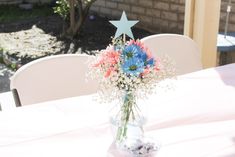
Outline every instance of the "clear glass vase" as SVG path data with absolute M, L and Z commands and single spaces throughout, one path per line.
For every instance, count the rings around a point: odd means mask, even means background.
M 116 147 L 121 154 L 121 155 L 128 156 L 136 156 L 140 157 L 153 156 L 157 153 L 160 147 L 160 143 L 153 138 L 144 136 L 144 132 L 143 127 L 147 120 L 147 112 L 148 108 L 147 104 L 139 104 L 134 93 L 129 91 L 125 91 L 121 100 L 123 100 L 119 104 L 114 106 L 114 107 L 110 113 L 111 122 L 113 127 L 114 139 L 114 143 Z
M 116 146 L 120 147 L 121 146 L 130 139 L 136 138 L 134 139 L 139 139 L 143 138 L 144 134 L 143 125 L 144 125 L 146 121 L 146 117 L 145 112 L 146 114 L 146 109 L 144 109 L 143 105 L 137 104 L 137 100 L 135 95 L 134 93 L 129 91 L 125 91 L 120 104 L 115 106 L 111 113 L 111 123 L 113 124 L 114 136 L 114 141 L 116 145 Z

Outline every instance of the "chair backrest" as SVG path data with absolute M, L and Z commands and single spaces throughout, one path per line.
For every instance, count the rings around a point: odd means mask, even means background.
M 88 71 L 88 61 L 92 56 L 76 54 L 67 54 L 63 55 L 58 55 L 46 57 L 41 58 L 33 61 L 23 66 L 19 69 L 16 72 L 11 78 L 10 88 L 15 93 L 15 97 L 19 97 L 20 103 L 16 98 L 15 101 L 17 106 L 32 104 L 41 102 L 46 101 L 64 98 L 82 95 L 89 94 L 96 92 L 98 88 L 98 81 L 87 78 L 86 75 Z
M 174 62 L 175 63 L 176 75 L 179 75 L 195 71 L 202 69 L 202 66 L 200 58 L 200 54 L 199 49 L 196 43 L 190 38 L 186 36 L 178 34 L 156 34 L 158 35 L 153 35 L 145 37 L 141 40 L 150 50 L 153 54 L 154 56 L 163 57 L 166 55 L 170 57 Z

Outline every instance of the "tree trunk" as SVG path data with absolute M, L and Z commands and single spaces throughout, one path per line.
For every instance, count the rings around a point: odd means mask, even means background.
M 71 27 L 74 27 L 75 23 L 75 0 L 70 0 L 70 9 L 71 7 L 70 12 L 70 23 Z
M 75 0 L 68 0 L 69 2 L 69 6 L 70 10 L 69 8 L 70 18 L 70 25 L 67 31 L 66 30 L 66 35 L 70 36 L 74 36 L 73 35 L 75 24 Z
M 90 6 L 91 8 L 92 3 L 93 3 L 97 0 L 92 0 L 86 4 L 85 8 L 83 8 L 82 1 L 83 0 L 79 0 L 77 1 L 78 3 L 78 21 L 75 22 L 75 16 L 76 18 L 75 11 L 75 0 L 69 0 L 70 10 L 70 25 L 67 31 L 66 32 L 66 36 L 72 38 L 77 35 L 80 31 L 83 24 L 84 23 L 87 16 L 89 12 Z
M 85 21 L 88 15 L 89 11 L 90 8 L 93 2 L 92 1 L 88 3 L 84 9 L 80 8 L 82 9 L 79 8 L 79 10 L 82 10 L 81 13 L 79 11 L 79 19 L 76 24 L 74 29 L 75 33 L 74 35 L 75 35 L 80 32 L 81 29 L 83 24 Z

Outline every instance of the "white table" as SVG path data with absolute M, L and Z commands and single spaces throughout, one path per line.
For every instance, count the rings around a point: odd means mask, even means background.
M 0 101 L 1 109 L 4 110 L 8 110 L 12 109 L 16 107 L 14 100 L 13 95 L 11 91 L 7 91 L 9 92 L 0 93 Z
M 221 67 L 208 69 L 185 75 L 179 76 L 176 80 L 172 82 L 172 89 L 166 92 L 161 91 L 140 103 L 148 104 L 149 112 L 148 117 L 148 122 L 145 127 L 146 136 L 150 136 L 160 141 L 162 145 L 157 157 L 235 157 L 235 63 Z M 93 99 L 96 95 L 89 95 L 25 106 L 0 112 L 0 155 L 4 157 L 106 157 L 120 157 L 112 146 L 112 133 L 108 120 L 110 104 L 99 104 Z

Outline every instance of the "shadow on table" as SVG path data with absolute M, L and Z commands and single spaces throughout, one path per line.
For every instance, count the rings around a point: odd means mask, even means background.
M 227 156 L 224 157 L 235 157 L 235 151 L 234 153 Z M 232 140 L 234 144 L 233 146 L 235 150 L 235 137 L 233 137 Z
M 216 72 L 219 74 L 221 79 L 226 85 L 235 87 L 235 63 L 233 64 L 229 64 L 216 68 Z
M 225 156 L 221 156 L 221 157 L 235 157 L 235 153 L 230 154 Z M 233 144 L 233 147 L 235 147 L 234 145 L 235 145 L 235 137 L 232 138 L 232 140 L 234 144 Z M 234 148 L 235 149 L 235 148 Z
M 235 157 L 235 152 L 234 154 L 223 156 L 224 157 Z

